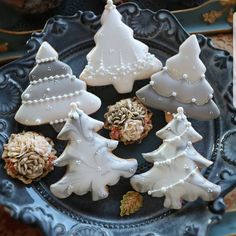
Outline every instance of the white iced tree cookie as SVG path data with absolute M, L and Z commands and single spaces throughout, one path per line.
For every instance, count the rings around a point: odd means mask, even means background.
M 83 80 L 89 85 L 94 86 L 103 86 L 112 84 L 119 93 L 127 93 L 132 91 L 133 85 L 135 80 L 148 79 L 154 73 L 158 71 L 162 68 L 162 63 L 153 55 L 148 52 L 148 46 L 134 38 L 132 29 L 122 22 L 122 17 L 111 0 L 108 0 L 101 18 L 102 27 L 99 29 L 94 38 L 96 45 L 87 56 L 88 63 L 79 78 Z
M 200 61 L 199 55 L 201 51 L 197 39 L 195 35 L 192 35 L 182 43 L 179 49 L 179 53 L 167 60 L 166 65 L 161 72 L 157 72 L 156 74 L 152 75 L 150 83 L 136 92 L 136 94 L 141 101 L 146 105 L 154 108 L 173 113 L 179 106 L 183 107 L 187 116 L 201 120 L 205 120 L 214 119 L 218 117 L 220 113 L 218 108 L 212 99 L 214 91 L 208 82 L 205 77 L 206 68 L 201 60 Z
M 164 206 L 168 208 L 179 209 L 182 207 L 182 200 L 193 201 L 199 197 L 206 201 L 212 201 L 218 196 L 221 190 L 220 186 L 214 184 L 210 182 L 202 176 L 199 170 L 200 168 L 209 166 L 213 163 L 206 159 L 196 151 L 192 144 L 202 139 L 201 135 L 197 133 L 188 121 L 183 112 L 183 108 L 179 106 L 177 114 L 174 115 L 174 119 L 162 129 L 157 132 L 157 136 L 164 140 L 162 145 L 157 149 L 149 153 L 143 154 L 143 157 L 149 162 L 154 163 L 154 166 L 148 171 L 142 174 L 136 175 L 131 178 L 131 184 L 134 189 L 139 192 L 147 192 L 154 197 L 165 197 Z
M 54 164 L 56 166 L 63 166 L 67 165 L 67 170 L 63 178 L 50 187 L 52 193 L 59 198 L 65 198 L 74 193 L 78 195 L 83 195 L 90 191 L 92 192 L 92 199 L 95 201 L 108 197 L 108 185 L 115 185 L 119 180 L 121 176 L 127 178 L 133 175 L 137 168 L 137 161 L 134 159 L 122 159 L 115 156 L 112 152 L 118 145 L 118 141 L 107 139 L 96 133 L 98 131 L 103 127 L 103 123 L 88 116 L 73 103 L 71 105 L 72 109 L 69 114 L 69 118 L 61 131 L 58 135 L 58 139 L 63 140 L 67 140 L 69 141 L 64 151 Z
M 78 79 L 73 75 L 70 67 L 66 64 L 58 60 L 58 54 L 49 43 L 43 42 L 36 55 L 36 65 L 32 70 L 29 75 L 30 84 L 22 94 L 22 103 L 14 118 L 20 123 L 29 126 L 40 125 L 48 123 L 53 124 L 63 123 L 67 119 L 70 109 L 70 104 L 75 101 L 78 105 L 85 113 L 90 114 L 95 112 L 101 107 L 101 102 L 98 97 L 86 91 L 86 86 L 85 82 Z

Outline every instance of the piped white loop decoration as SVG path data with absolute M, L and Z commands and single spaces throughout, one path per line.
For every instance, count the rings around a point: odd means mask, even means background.
M 36 62 L 43 60 L 44 64 L 37 64 L 29 74 L 30 84 L 26 89 L 22 95 L 22 103 L 14 118 L 20 123 L 24 125 L 31 126 L 45 124 L 49 123 L 54 124 L 62 123 L 68 118 L 68 114 L 70 110 L 70 104 L 74 102 L 80 102 L 80 108 L 84 110 L 84 113 L 91 114 L 97 111 L 101 105 L 101 100 L 96 96 L 86 91 L 86 86 L 85 82 L 75 78 L 70 67 L 66 64 L 58 60 L 57 52 L 45 41 L 40 47 L 36 55 Z M 52 58 L 57 60 L 52 62 Z
M 67 94 L 55 96 L 44 98 L 46 99 L 32 100 L 24 101 L 24 104 L 35 104 L 41 102 L 41 103 L 45 102 L 54 101 L 61 100 L 65 98 L 71 97 L 71 98 L 79 95 L 82 94 L 80 91 L 76 91 L 73 93 Z
M 101 17 L 101 22 L 102 26 L 95 35 L 94 38 L 96 46 L 91 50 L 87 56 L 88 64 L 82 72 L 80 76 L 80 79 L 85 81 L 89 86 L 104 86 L 112 84 L 114 86 L 118 93 L 127 93 L 132 91 L 133 87 L 134 81 L 138 80 L 147 79 L 154 73 L 161 70 L 162 64 L 156 57 L 148 52 L 149 49 L 147 45 L 133 38 L 133 30 L 124 23 L 122 21 L 122 17 L 111 0 L 107 2 L 105 9 Z M 119 42 L 126 42 L 122 44 Z
M 51 192 L 58 198 L 65 198 L 70 196 L 73 192 L 78 195 L 83 195 L 90 191 L 92 192 L 92 199 L 95 201 L 108 197 L 108 185 L 110 186 L 114 185 L 118 182 L 120 177 L 128 178 L 133 175 L 137 168 L 137 163 L 136 159 L 122 159 L 114 155 L 112 152 L 117 146 L 118 142 L 113 140 L 107 139 L 96 133 L 98 131 L 103 127 L 103 123 L 88 116 L 84 112 L 78 108 L 76 103 L 72 103 L 69 118 L 59 134 L 57 139 L 69 141 L 67 146 L 62 154 L 56 161 L 56 166 L 68 166 L 64 177 L 50 187 Z M 69 187 L 72 191 L 66 191 Z
M 148 191 L 149 195 L 151 195 L 156 192 L 166 193 L 168 191 L 172 189 L 178 185 L 183 184 L 192 176 L 193 176 L 193 175 L 198 169 L 197 167 L 194 169 L 187 175 L 182 179 L 181 179 L 177 182 L 173 184 L 172 184 L 169 186 L 163 187 L 159 189 L 150 190 Z
M 159 148 L 149 153 L 143 154 L 145 160 L 155 164 L 152 168 L 146 172 L 132 177 L 130 182 L 133 188 L 137 191 L 142 193 L 146 192 L 154 197 L 165 197 L 164 207 L 176 209 L 180 209 L 182 206 L 182 200 L 193 201 L 199 197 L 206 201 L 213 201 L 219 194 L 221 190 L 220 186 L 213 184 L 203 177 L 198 169 L 204 167 L 211 166 L 212 162 L 206 159 L 196 151 L 192 144 L 202 139 L 201 135 L 196 132 L 193 127 L 188 125 L 189 122 L 184 114 L 184 109 L 180 106 L 177 110 L 176 118 L 171 120 L 167 125 L 156 133 L 159 138 L 163 139 L 163 143 L 159 147 Z M 180 120 L 176 119 L 180 116 Z M 208 191 L 210 187 L 212 191 Z
M 51 62 L 57 60 L 57 57 L 49 57 L 51 58 L 47 58 L 39 60 L 40 59 L 36 60 L 37 65 L 38 64 L 45 63 L 47 62 Z
M 68 77 L 68 78 L 72 75 L 68 74 L 61 74 L 63 75 L 58 75 L 47 77 L 41 79 L 30 81 L 30 85 L 31 84 L 35 85 L 43 82 L 47 82 L 51 80 L 58 79 L 65 79 L 63 78 Z

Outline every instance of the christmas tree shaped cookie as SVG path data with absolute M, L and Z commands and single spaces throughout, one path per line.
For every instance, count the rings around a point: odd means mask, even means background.
M 208 120 L 217 118 L 220 114 L 219 110 L 213 100 L 213 90 L 212 88 L 205 78 L 206 69 L 199 57 L 200 49 L 196 36 L 192 35 L 180 46 L 179 53 L 166 61 L 166 65 L 161 72 L 156 73 L 151 77 L 151 81 L 149 85 L 147 85 L 136 92 L 138 97 L 144 104 L 153 108 L 158 109 L 172 113 L 176 111 L 177 107 L 182 106 L 184 109 L 187 116 L 200 120 Z
M 67 165 L 67 170 L 63 178 L 51 186 L 52 193 L 59 198 L 65 198 L 74 193 L 78 195 L 83 195 L 90 191 L 92 192 L 92 199 L 95 201 L 108 197 L 108 185 L 115 185 L 121 176 L 127 178 L 133 175 L 137 168 L 137 161 L 134 159 L 122 159 L 115 156 L 112 152 L 118 145 L 118 141 L 110 140 L 103 137 L 96 133 L 98 131 L 103 127 L 103 123 L 88 116 L 81 110 L 77 108 L 75 103 L 71 105 L 72 109 L 69 114 L 69 118 L 58 136 L 58 139 L 63 140 L 68 140 L 69 142 L 64 151 L 54 164 L 57 166 L 63 166 Z
M 164 206 L 168 208 L 179 209 L 182 207 L 182 200 L 193 201 L 199 197 L 206 201 L 212 201 L 218 196 L 221 190 L 220 186 L 214 184 L 210 182 L 201 175 L 199 168 L 211 166 L 212 162 L 206 159 L 196 151 L 192 144 L 202 139 L 201 135 L 196 132 L 188 121 L 183 112 L 183 108 L 179 107 L 177 111 L 179 112 L 174 115 L 174 119 L 167 125 L 164 128 L 157 132 L 157 136 L 164 140 L 162 145 L 158 149 L 146 154 L 142 156 L 149 162 L 154 163 L 154 166 L 148 171 L 142 174 L 133 176 L 131 179 L 131 184 L 134 189 L 139 192 L 147 192 L 154 197 L 165 197 Z
M 30 84 L 22 95 L 22 104 L 15 116 L 16 121 L 22 124 L 30 126 L 46 124 L 46 123 L 55 124 L 64 122 L 68 116 L 70 109 L 70 104 L 75 101 L 78 105 L 85 113 L 90 114 L 95 112 L 101 107 L 101 102 L 98 97 L 86 91 L 86 84 L 74 76 L 70 67 L 66 64 L 58 60 L 58 54 L 47 42 L 43 42 L 36 55 L 36 65 L 32 70 L 29 75 Z
M 132 91 L 133 85 L 135 80 L 147 79 L 154 73 L 158 71 L 162 68 L 161 62 L 153 55 L 148 52 L 148 46 L 133 38 L 133 30 L 122 22 L 122 17 L 111 0 L 108 0 L 101 18 L 102 27 L 99 29 L 94 38 L 96 45 L 87 56 L 88 65 L 85 68 L 79 78 L 83 80 L 89 85 L 94 86 L 103 86 L 112 84 L 119 93 L 127 93 Z

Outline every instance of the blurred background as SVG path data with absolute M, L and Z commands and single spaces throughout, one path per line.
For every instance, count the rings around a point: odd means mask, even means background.
M 19 58 L 26 53 L 25 43 L 30 37 L 32 33 L 41 31 L 47 20 L 55 15 L 73 15 L 80 10 L 83 11 L 92 11 L 99 14 L 104 10 L 105 0 L 13 0 L 0 0 L 0 65 L 4 65 L 11 61 Z M 236 0 L 212 0 L 208 1 L 204 0 L 135 0 L 131 1 L 125 0 L 114 0 L 117 5 L 127 2 L 136 2 L 141 8 L 156 11 L 160 9 L 167 9 L 171 11 L 189 33 L 201 33 L 210 37 L 216 46 L 227 51 L 232 54 L 233 47 L 232 44 L 232 32 L 233 14 L 236 8 Z M 0 236 L 42 236 L 39 230 L 23 224 L 12 219 L 8 213 L 0 205 Z M 228 206 L 227 213 L 224 217 L 221 224 L 216 225 L 209 233 L 210 236 L 236 235 L 236 190 L 227 196 L 225 200 Z

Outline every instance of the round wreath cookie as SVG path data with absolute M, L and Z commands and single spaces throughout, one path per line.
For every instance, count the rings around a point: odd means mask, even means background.
M 53 148 L 54 144 L 52 140 L 41 135 L 35 132 L 24 132 L 20 133 L 11 135 L 8 144 L 4 144 L 4 149 L 2 157 L 5 161 L 5 167 L 7 174 L 14 178 L 21 180 L 24 184 L 29 184 L 46 176 L 49 172 L 53 170 L 53 162 L 56 158 L 56 150 Z
M 110 131 L 109 135 L 111 139 L 117 140 L 122 142 L 126 145 L 135 143 L 139 143 L 147 136 L 149 132 L 152 128 L 152 112 L 148 109 L 135 97 L 131 98 L 123 99 L 115 103 L 114 105 L 108 106 L 108 112 L 104 114 L 105 119 L 105 123 L 104 127 Z

